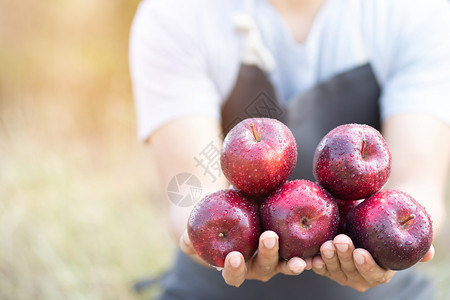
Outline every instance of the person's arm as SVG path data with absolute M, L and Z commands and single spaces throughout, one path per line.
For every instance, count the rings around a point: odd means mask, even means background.
M 435 237 L 439 232 L 444 221 L 444 208 L 445 194 L 450 156 L 450 129 L 448 125 L 434 118 L 417 114 L 406 114 L 391 117 L 384 121 L 382 132 L 392 153 L 392 167 L 390 179 L 386 188 L 395 188 L 407 192 L 423 205 L 432 218 Z M 321 248 L 321 256 L 314 257 L 313 264 L 313 270 L 320 275 L 326 276 L 342 285 L 351 287 L 359 291 L 365 291 L 370 288 L 390 281 L 394 275 L 394 271 L 384 269 L 377 265 L 367 250 L 355 248 L 350 238 L 345 235 L 339 235 L 334 240 L 324 243 Z M 422 260 L 424 262 L 431 260 L 434 255 L 433 245 Z M 325 256 L 330 252 L 330 257 Z
M 201 153 L 209 147 L 217 153 L 211 156 L 218 162 L 219 158 L 216 154 L 220 151 L 221 147 L 220 130 L 220 125 L 218 121 L 213 118 L 204 116 L 191 116 L 177 119 L 169 122 L 153 133 L 149 141 L 156 162 L 159 170 L 160 179 L 163 190 L 164 200 L 167 204 L 169 208 L 171 232 L 176 240 L 181 237 L 186 228 L 187 220 L 192 209 L 193 205 L 185 207 L 174 203 L 169 196 L 167 189 L 170 181 L 179 174 L 184 173 L 191 174 L 199 180 L 201 185 L 201 194 L 197 200 L 211 193 L 229 187 L 224 175 L 211 168 L 208 173 L 194 158 L 202 159 Z M 181 189 L 180 194 L 189 192 L 190 191 Z
M 387 187 L 391 188 L 395 188 L 406 191 L 423 205 L 432 218 L 434 233 L 438 234 L 444 222 L 445 214 L 445 194 L 448 181 L 448 176 L 450 156 L 450 127 L 443 122 L 430 116 L 415 114 L 404 114 L 391 117 L 386 120 L 383 125 L 383 134 L 391 151 L 392 157 L 392 172 Z

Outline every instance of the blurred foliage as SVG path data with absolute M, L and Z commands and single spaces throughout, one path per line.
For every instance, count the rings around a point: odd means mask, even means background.
M 160 211 L 166 209 L 158 201 L 158 184 L 149 150 L 137 142 L 135 132 L 135 120 L 128 66 L 128 39 L 131 22 L 139 1 L 135 0 L 57 0 L 29 1 L 1 0 L 0 5 L 0 248 L 0 299 L 136 299 L 137 295 L 131 289 L 133 282 L 142 277 L 160 274 L 169 264 L 174 244 L 163 228 L 166 220 Z
M 0 299 L 135 299 L 139 297 L 131 290 L 132 283 L 143 276 L 160 274 L 169 264 L 175 246 L 165 230 L 165 208 L 158 200 L 158 182 L 149 150 L 136 141 L 134 112 L 128 67 L 128 39 L 131 23 L 139 0 L 50 0 L 35 1 L 0 0 L 0 283 Z M 447 237 L 450 233 L 447 225 L 437 240 L 435 261 L 419 267 L 432 276 L 438 287 L 438 299 L 448 299 L 450 276 L 450 245 Z

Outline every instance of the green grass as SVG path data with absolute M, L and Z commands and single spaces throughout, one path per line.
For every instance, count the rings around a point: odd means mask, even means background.
M 157 291 L 153 290 L 140 297 L 130 289 L 134 281 L 143 277 L 158 275 L 170 264 L 175 245 L 167 231 L 166 205 L 160 199 L 159 183 L 149 149 L 135 141 L 135 120 L 127 61 L 128 31 L 138 0 L 126 0 L 34 1 L 0 1 L 0 138 L 0 299 L 14 300 L 45 299 L 142 299 L 153 296 Z M 435 260 L 419 267 L 431 275 L 438 288 L 439 300 L 448 299 L 450 278 L 450 256 L 449 229 L 449 222 L 436 244 L 437 255 Z
M 135 132 L 135 121 L 127 61 L 128 33 L 132 17 L 139 1 L 4 1 L 0 2 L 0 44 L 8 46 L 0 48 L 0 164 L 0 299 L 140 299 L 131 289 L 135 280 L 160 273 L 169 265 L 175 245 L 166 229 L 167 221 L 164 204 L 159 199 L 159 183 L 149 149 L 137 143 Z
M 0 225 L 0 299 L 132 299 L 136 296 L 131 290 L 133 281 L 143 276 L 159 274 L 169 264 L 174 244 L 164 229 L 166 222 L 164 205 L 157 202 L 158 195 L 150 187 L 153 171 L 147 150 L 138 148 L 111 156 L 94 154 L 100 149 L 82 141 L 68 149 L 58 149 L 54 145 L 38 142 L 2 138 L 2 148 L 7 148 L 0 158 Z

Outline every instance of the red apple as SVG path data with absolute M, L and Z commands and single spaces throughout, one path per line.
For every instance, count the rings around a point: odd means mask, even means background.
M 342 233 L 346 233 L 346 218 L 349 212 L 355 207 L 363 201 L 364 200 L 355 200 L 351 201 L 345 200 L 336 199 L 338 207 L 339 213 L 339 219 L 338 234 Z
M 260 211 L 264 230 L 272 230 L 278 234 L 280 246 L 279 253 L 282 258 L 287 259 L 297 256 L 301 258 L 308 258 L 318 253 L 321 245 L 326 241 L 332 239 L 336 235 L 339 221 L 338 208 L 335 199 L 324 189 L 317 184 L 313 182 L 305 180 L 294 180 L 287 182 L 280 187 L 264 201 L 260 208 Z
M 317 181 L 335 197 L 344 200 L 355 200 L 365 198 L 380 190 L 385 184 L 390 176 L 391 164 L 391 155 L 387 145 L 381 134 L 375 129 L 367 125 L 355 124 L 345 124 L 337 127 L 329 132 L 321 141 L 317 146 L 313 161 L 313 173 Z
M 250 118 L 242 121 L 232 128 L 225 138 L 221 154 L 221 167 L 225 176 L 234 187 L 250 197 L 256 198 L 260 198 L 267 195 L 276 188 L 288 179 L 295 167 L 297 160 L 297 147 L 295 139 L 291 131 L 284 124 L 277 120 L 268 118 Z
M 365 200 L 355 208 L 351 210 L 346 219 L 346 227 L 347 233 L 353 241 L 356 247 L 364 248 L 369 251 L 375 260 L 381 267 L 394 270 L 400 270 L 408 268 L 412 266 L 422 259 L 430 248 L 433 236 L 431 219 L 423 207 L 414 199 L 405 192 L 390 189 L 378 192 Z
M 223 267 L 226 255 L 232 251 L 238 251 L 242 253 L 245 260 L 251 259 L 257 249 L 259 236 L 261 233 L 261 228 L 257 208 L 257 206 L 238 191 L 229 189 L 227 190 L 221 190 L 206 196 L 196 204 L 192 211 L 188 220 L 187 231 L 193 247 L 201 258 L 211 265 L 218 267 Z

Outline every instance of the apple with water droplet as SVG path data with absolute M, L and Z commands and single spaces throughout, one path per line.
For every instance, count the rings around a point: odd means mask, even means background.
M 225 176 L 234 187 L 250 197 L 262 199 L 288 179 L 292 173 L 297 162 L 297 145 L 294 136 L 288 127 L 278 120 L 269 118 L 250 118 L 242 121 L 232 128 L 225 138 L 221 154 L 221 167 Z
M 338 234 L 342 233 L 346 234 L 346 218 L 349 212 L 355 207 L 363 201 L 363 199 L 359 200 L 351 200 L 353 201 L 336 199 L 338 207 L 339 213 L 339 219 Z
M 328 192 L 316 183 L 306 180 L 293 180 L 285 183 L 272 193 L 263 203 L 260 208 L 260 212 L 264 230 L 271 230 L 277 233 L 279 237 L 279 253 L 282 258 L 287 260 L 293 257 L 307 258 L 313 256 L 319 252 L 320 247 L 325 241 L 333 239 L 337 232 L 339 221 L 338 209 L 336 201 Z
M 406 193 L 398 190 L 390 189 L 378 192 L 366 199 L 360 204 L 350 211 L 346 220 L 346 228 L 347 232 L 357 248 L 363 248 L 369 251 L 379 266 L 387 269 L 398 270 L 407 269 L 420 261 L 431 247 L 433 236 L 432 223 L 430 217 L 423 206 L 420 205 L 416 200 Z
M 313 161 L 313 173 L 318 183 L 330 192 L 333 196 L 342 200 L 356 200 L 365 198 L 380 190 L 386 183 L 390 175 L 391 167 L 391 155 L 388 146 L 379 131 L 372 127 L 364 124 L 345 124 L 335 128 L 325 135 L 318 145 L 316 149 Z
M 257 207 L 253 202 L 238 191 L 231 189 L 226 189 L 215 192 L 206 196 L 194 206 L 188 219 L 187 230 L 192 246 L 200 257 L 209 264 L 216 267 L 224 267 L 224 262 L 227 254 L 233 251 L 238 251 L 242 253 L 246 261 L 252 257 L 257 249 L 259 237 L 261 233 L 261 226 Z

